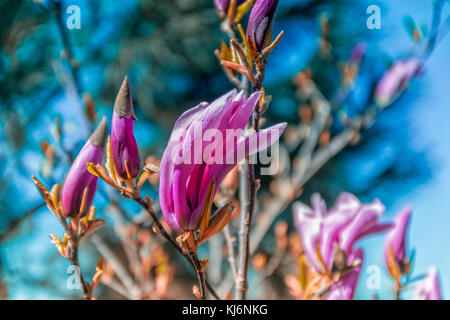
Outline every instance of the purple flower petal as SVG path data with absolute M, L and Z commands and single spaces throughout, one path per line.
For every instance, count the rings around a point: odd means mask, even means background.
M 412 207 L 408 207 L 401 210 L 397 215 L 394 220 L 393 226 L 388 234 L 386 239 L 385 250 L 385 260 L 388 264 L 391 247 L 394 255 L 402 270 L 404 267 L 403 262 L 407 259 L 406 244 L 406 239 L 409 222 L 412 211 Z
M 103 150 L 106 137 L 107 126 L 105 117 L 103 120 L 85 144 L 77 156 L 68 172 L 61 191 L 61 201 L 64 213 L 67 217 L 75 217 L 80 213 L 84 190 L 87 188 L 85 203 L 81 216 L 85 216 L 88 212 L 93 200 L 96 190 L 98 177 L 92 174 L 87 171 L 86 163 L 91 162 L 95 164 L 101 163 L 103 156 Z
M 272 39 L 273 20 L 278 3 L 278 0 L 256 0 L 248 20 L 247 32 L 247 36 L 251 42 L 255 43 L 257 48 L 261 51 L 265 46 L 269 45 Z
M 379 82 L 375 90 L 375 96 L 379 105 L 384 106 L 388 104 L 402 88 L 412 78 L 420 72 L 422 68 L 422 61 L 415 58 L 410 58 L 403 61 L 399 61 L 395 62 L 389 70 L 385 72 L 382 78 Z
M 267 147 L 277 141 L 285 128 L 285 123 L 261 131 L 245 139 L 241 137 L 244 128 L 261 96 L 261 92 L 254 93 L 247 99 L 244 94 L 233 90 L 214 101 L 210 104 L 204 103 L 187 111 L 177 120 L 165 151 L 162 158 L 160 168 L 160 199 L 161 209 L 166 220 L 174 231 L 179 232 L 197 229 L 201 211 L 207 190 L 213 178 L 216 182 L 215 193 L 225 175 L 244 157 L 255 153 Z M 244 149 L 242 156 L 236 157 L 229 162 L 232 153 L 240 148 Z M 237 132 L 237 136 L 232 135 Z

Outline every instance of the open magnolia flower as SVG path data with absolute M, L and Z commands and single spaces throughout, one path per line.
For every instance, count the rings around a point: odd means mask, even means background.
M 312 205 L 312 209 L 299 202 L 294 204 L 294 220 L 302 240 L 302 244 L 309 261 L 317 271 L 323 272 L 331 270 L 333 266 L 333 262 L 336 246 L 348 255 L 352 253 L 355 242 L 366 236 L 386 230 L 390 227 L 390 224 L 379 224 L 378 220 L 386 209 L 378 199 L 368 204 L 362 204 L 356 197 L 349 193 L 341 193 L 334 208 L 327 210 L 325 202 L 318 194 L 314 194 L 311 199 Z M 322 257 L 318 257 L 318 251 Z M 323 270 L 325 266 L 328 270 Z
M 217 232 L 228 222 L 231 212 L 221 210 L 209 221 L 212 200 L 220 184 L 224 178 L 241 160 L 266 148 L 278 140 L 287 125 L 283 123 L 260 131 L 247 137 L 243 137 L 244 129 L 255 107 L 261 98 L 262 92 L 255 92 L 247 99 L 243 93 L 233 90 L 210 103 L 202 103 L 182 114 L 175 124 L 160 164 L 160 184 L 159 193 L 161 209 L 165 219 L 171 228 L 178 233 L 208 228 L 215 228 Z
M 378 199 L 368 204 L 362 204 L 354 195 L 347 193 L 343 193 L 339 196 L 334 208 L 327 210 L 325 202 L 318 194 L 314 194 L 311 199 L 312 209 L 298 201 L 293 207 L 295 224 L 299 232 L 303 249 L 312 267 L 320 274 L 335 281 L 329 289 L 328 299 L 352 299 L 360 271 L 363 254 L 361 250 L 354 250 L 354 244 L 360 239 L 366 236 L 383 231 L 390 228 L 390 224 L 379 224 L 378 220 L 386 209 Z

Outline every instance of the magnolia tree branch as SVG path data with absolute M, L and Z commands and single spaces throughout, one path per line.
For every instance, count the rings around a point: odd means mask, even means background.
M 202 300 L 207 300 L 206 280 L 204 272 L 200 263 L 200 261 L 196 252 L 191 252 L 190 255 L 191 260 L 194 268 L 197 274 L 198 279 L 200 287 L 200 295 Z
M 68 259 L 71 263 L 74 266 L 79 270 L 78 277 L 81 284 L 82 289 L 85 300 L 91 300 L 92 296 L 91 295 L 91 291 L 82 274 L 78 259 L 78 243 L 77 243 L 72 246 L 70 257 Z
M 212 284 L 216 284 L 220 282 L 221 278 L 222 264 L 222 259 L 223 255 L 222 251 L 223 243 L 223 238 L 219 236 L 215 236 L 210 238 L 208 242 L 209 260 L 207 271 L 208 278 Z
M 84 280 L 78 258 L 78 252 L 80 241 L 80 237 L 79 232 L 75 232 L 72 226 L 78 225 L 78 220 L 71 220 L 71 224 L 73 224 L 69 226 L 67 222 L 62 216 L 58 215 L 58 219 L 61 223 L 63 227 L 66 232 L 68 246 L 67 247 L 68 251 L 66 256 L 65 254 L 66 259 L 75 267 L 77 271 L 78 279 L 80 281 L 81 287 L 85 300 L 91 300 L 92 296 L 91 288 L 85 280 Z
M 58 29 L 64 49 L 65 56 L 69 62 L 69 67 L 72 77 L 74 81 L 76 90 L 78 95 L 82 94 L 82 90 L 80 85 L 78 67 L 74 65 L 75 61 L 74 63 L 72 52 L 72 48 L 69 37 L 66 31 L 66 27 L 64 25 L 63 20 L 63 16 L 64 12 L 59 1 L 52 1 L 55 8 L 55 17 L 57 24 Z
M 144 199 L 137 195 L 131 198 L 140 205 L 151 217 L 156 226 L 157 232 L 167 240 L 179 253 L 183 255 L 183 256 L 196 271 L 197 275 L 199 279 L 200 285 L 204 284 L 207 289 L 208 289 L 215 299 L 220 300 L 220 298 L 204 276 L 203 271 L 199 275 L 199 266 L 195 260 L 187 253 L 183 251 L 183 250 L 176 242 L 168 233 L 165 229 L 156 215 L 154 211 Z M 205 297 L 206 295 L 201 294 Z
M 252 191 L 251 187 L 253 180 L 252 178 L 253 174 L 253 168 L 249 163 L 248 159 L 244 159 L 239 174 L 239 196 L 241 212 L 240 215 L 239 243 L 238 252 L 238 261 L 235 285 L 236 285 L 237 299 L 245 299 L 248 283 L 247 285 L 248 245 L 248 235 L 250 231 L 250 221 L 253 210 L 251 197 Z M 241 80 L 241 88 L 244 92 L 246 97 L 248 97 L 250 93 L 250 83 L 246 76 L 242 75 Z M 248 123 L 246 128 L 244 134 L 248 135 L 252 124 Z
M 233 277 L 235 284 L 236 288 L 237 286 L 237 270 L 235 258 L 234 242 L 230 231 L 229 225 L 228 225 L 224 227 L 223 233 L 227 244 L 228 252 L 228 262 L 229 262 Z

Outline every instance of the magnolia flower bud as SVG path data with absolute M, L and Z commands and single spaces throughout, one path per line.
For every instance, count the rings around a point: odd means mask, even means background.
M 126 76 L 125 78 L 115 100 L 114 108 L 111 127 L 111 142 L 113 159 L 115 168 L 118 175 L 122 180 L 134 179 L 138 176 L 140 167 L 140 159 L 137 144 L 133 133 L 134 129 L 133 121 L 137 119 L 134 113 L 131 93 L 127 78 Z
M 214 0 L 214 4 L 216 9 L 219 13 L 220 14 L 224 14 L 226 13 L 228 9 L 229 3 L 230 0 Z
M 96 190 L 98 177 L 88 172 L 86 165 L 87 161 L 96 164 L 101 163 L 103 156 L 103 150 L 106 138 L 107 124 L 104 117 L 100 124 L 87 141 L 73 163 L 68 173 L 63 185 L 61 195 L 61 201 L 64 213 L 66 217 L 82 217 L 87 214 L 92 203 Z M 84 204 L 83 201 L 83 194 L 84 196 Z
M 258 51 L 262 51 L 266 47 L 272 42 L 273 22 L 278 0 L 256 0 L 250 15 L 247 28 L 247 37 L 250 41 L 254 43 Z
M 424 64 L 419 59 L 413 58 L 407 58 L 409 59 L 395 61 L 389 70 L 385 72 L 375 89 L 375 98 L 379 106 L 384 107 L 388 105 L 395 97 L 409 82 L 414 77 L 421 73 Z
M 326 267 L 328 271 L 332 270 L 336 251 L 335 244 L 349 257 L 355 252 L 354 246 L 358 240 L 372 234 L 375 234 L 389 229 L 392 225 L 380 223 L 378 221 L 386 209 L 378 199 L 370 203 L 362 203 L 353 195 L 349 193 L 343 192 L 339 196 L 334 207 L 328 210 L 324 201 L 319 194 L 314 194 L 311 199 L 312 204 L 311 208 L 300 202 L 296 202 L 293 207 L 294 217 L 294 221 L 300 235 L 303 249 L 309 261 L 316 270 L 320 272 L 324 272 L 323 268 Z M 318 255 L 318 249 L 320 252 L 320 259 Z
M 413 299 L 416 300 L 441 300 L 442 298 L 439 275 L 438 269 L 434 265 L 428 269 L 426 274 L 424 278 L 416 283 L 414 288 Z
M 385 261 L 389 269 L 390 261 L 390 256 L 393 255 L 393 257 L 398 264 L 402 273 L 406 271 L 408 261 L 407 250 L 407 235 L 408 227 L 412 211 L 412 207 L 408 207 L 401 211 L 396 217 L 392 228 L 389 232 L 387 238 L 385 246 Z
M 219 16 L 222 18 L 225 17 L 225 16 L 228 11 L 230 4 L 231 1 L 229 0 L 214 0 L 214 4 Z M 236 5 L 238 5 L 242 4 L 245 0 L 237 0 L 236 3 Z

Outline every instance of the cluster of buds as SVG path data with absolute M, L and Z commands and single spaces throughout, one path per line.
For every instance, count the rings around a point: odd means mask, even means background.
M 241 24 L 237 25 L 242 41 L 240 44 L 234 35 L 231 38 L 229 47 L 223 42 L 220 50 L 216 50 L 215 54 L 221 63 L 226 74 L 234 84 L 240 85 L 240 81 L 237 78 L 236 73 L 242 74 L 249 79 L 255 89 L 260 91 L 264 77 L 264 70 L 265 60 L 281 39 L 283 32 L 278 35 L 274 41 L 272 41 L 273 27 L 273 23 L 278 0 L 256 0 L 250 14 L 246 32 L 244 30 Z

